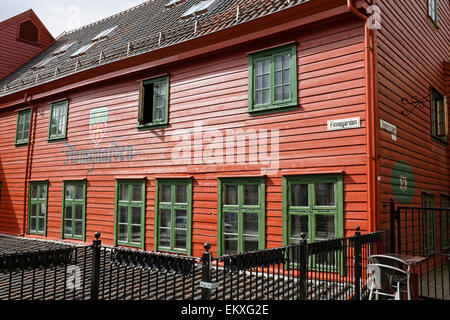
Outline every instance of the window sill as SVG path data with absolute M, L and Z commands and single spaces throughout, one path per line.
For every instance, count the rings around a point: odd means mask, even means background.
M 134 248 L 143 249 L 143 244 L 139 244 L 127 243 L 117 241 L 117 246 L 120 246 Z
M 298 104 L 296 103 L 286 103 L 288 104 L 272 105 L 271 105 L 257 109 L 252 109 L 250 106 L 248 111 L 251 116 L 256 116 L 275 113 L 286 112 L 296 110 L 298 110 Z
M 444 146 L 447 146 L 448 144 L 447 137 L 445 136 L 446 137 L 431 136 L 432 140 L 433 141 L 438 143 Z
M 28 142 L 16 142 L 15 145 L 17 147 L 27 146 L 28 144 Z
M 66 140 L 66 137 L 51 137 L 53 138 L 48 138 L 47 141 L 50 142 L 57 142 L 61 141 Z
M 161 129 L 166 128 L 169 126 L 168 123 L 159 123 L 155 124 L 138 124 L 137 127 L 139 131 L 143 131 L 157 129 Z
M 156 252 L 165 253 L 171 253 L 180 254 L 189 255 L 188 250 L 182 250 L 170 249 L 162 248 L 158 248 L 157 247 Z

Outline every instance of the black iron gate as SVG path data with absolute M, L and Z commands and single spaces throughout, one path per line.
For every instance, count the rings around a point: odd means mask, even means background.
M 391 200 L 390 207 L 390 235 L 392 240 L 390 252 L 423 257 L 427 257 L 424 261 L 413 268 L 413 272 L 418 276 L 418 286 L 419 296 L 423 298 L 441 299 L 450 300 L 450 222 L 450 208 L 405 207 L 400 206 L 396 207 L 393 200 Z

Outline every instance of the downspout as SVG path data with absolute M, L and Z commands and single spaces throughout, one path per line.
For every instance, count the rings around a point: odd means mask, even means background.
M 32 142 L 31 138 L 32 136 L 33 122 L 35 109 L 34 105 L 30 101 L 33 99 L 29 99 L 28 93 L 26 93 L 24 98 L 24 102 L 26 105 L 31 107 L 30 115 L 28 139 L 27 152 L 25 171 L 24 184 L 24 190 L 23 213 L 23 217 L 22 228 L 23 232 L 22 236 L 26 236 L 27 218 L 27 190 L 29 174 L 31 149 Z
M 375 231 L 375 217 L 377 205 L 376 204 L 376 172 L 375 125 L 375 94 L 374 90 L 375 86 L 374 77 L 374 41 L 373 30 L 369 29 L 368 17 L 359 11 L 354 5 L 354 0 L 347 0 L 348 10 L 356 16 L 365 22 L 364 50 L 365 52 L 365 101 L 366 123 L 366 165 L 367 187 L 368 232 L 372 232 Z

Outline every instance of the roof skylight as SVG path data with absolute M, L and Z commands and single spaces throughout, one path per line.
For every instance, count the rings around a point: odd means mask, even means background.
M 112 31 L 113 31 L 118 27 L 116 26 L 109 28 L 101 32 L 95 37 L 91 40 L 94 42 L 108 38 L 108 37 Z
M 167 8 L 171 8 L 179 4 L 181 4 L 185 2 L 185 0 L 170 0 L 166 5 L 165 7 Z
M 200 15 L 209 11 L 209 12 L 215 9 L 217 6 L 220 0 L 205 0 L 192 7 L 181 16 L 181 19 L 187 19 L 196 15 Z
M 71 43 L 66 44 L 62 46 L 57 50 L 54 52 L 53 53 L 54 56 L 59 55 L 60 55 L 66 52 L 68 48 L 70 48 L 73 44 L 74 46 L 75 42 L 71 42 Z
M 46 65 L 52 61 L 54 58 L 55 60 L 55 56 L 53 56 L 51 57 L 46 59 L 40 62 L 32 67 L 33 70 L 43 69 L 45 66 Z
M 91 42 L 81 47 L 77 50 L 71 55 L 71 58 L 74 58 L 85 54 L 95 43 Z

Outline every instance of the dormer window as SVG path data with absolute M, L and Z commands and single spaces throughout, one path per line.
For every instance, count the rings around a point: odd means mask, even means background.
M 69 48 L 73 45 L 75 44 L 75 42 L 71 42 L 71 43 L 66 44 L 62 46 L 52 54 L 55 56 L 56 56 L 64 54 L 67 50 Z
M 100 41 L 105 39 L 109 37 L 109 36 L 117 27 L 118 26 L 114 26 L 114 27 L 107 29 L 101 32 L 95 37 L 91 40 L 94 42 Z
M 207 12 L 210 12 L 216 8 L 219 2 L 219 0 L 205 0 L 192 7 L 181 16 L 181 19 L 189 19 L 189 18 L 203 14 Z
M 28 41 L 33 43 L 36 44 L 38 43 L 39 34 L 39 30 L 38 29 L 31 20 L 27 20 L 29 21 L 22 22 L 19 26 L 19 31 L 18 38 L 22 40 Z
M 86 53 L 95 43 L 91 42 L 93 43 L 89 43 L 81 47 L 77 50 L 71 55 L 71 58 L 75 58 L 86 54 Z

